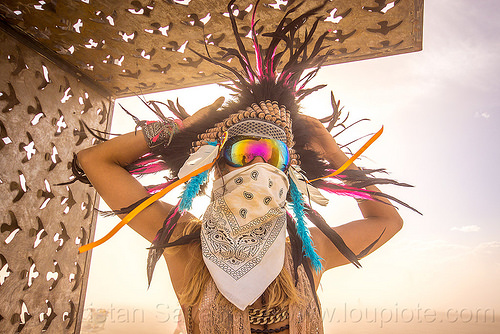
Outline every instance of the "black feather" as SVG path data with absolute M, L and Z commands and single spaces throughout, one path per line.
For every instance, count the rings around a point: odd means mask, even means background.
M 147 196 L 143 198 L 142 198 L 128 206 L 115 210 L 106 211 L 100 210 L 95 208 L 96 211 L 103 216 L 106 217 L 122 214 L 127 214 L 134 210 L 137 207 L 149 198 L 151 196 Z
M 166 244 L 168 243 L 178 221 L 182 214 L 177 210 L 177 207 L 173 207 L 164 221 L 162 228 L 159 229 L 153 241 L 148 253 L 147 262 L 147 269 L 148 287 L 150 286 L 153 274 L 156 264 L 162 255 Z
M 293 217 L 287 211 L 287 229 L 290 242 L 291 246 L 291 253 L 293 265 L 293 269 L 294 279 L 295 285 L 297 285 L 298 279 L 298 273 L 297 269 L 304 261 L 303 253 L 302 248 L 302 241 L 297 232 L 297 229 Z
M 386 229 L 384 227 L 384 229 L 378 238 L 367 247 L 363 250 L 357 255 L 357 258 L 360 259 L 366 256 L 375 245 L 380 239 L 384 233 Z
M 328 237 L 333 244 L 339 251 L 341 254 L 358 268 L 362 267 L 361 266 L 356 255 L 345 243 L 341 236 L 327 224 L 323 217 L 319 213 L 313 209 L 307 204 L 305 204 L 304 209 L 305 209 L 305 213 L 308 218 L 324 235 Z
M 73 158 L 71 164 L 72 175 L 75 177 L 72 180 L 65 182 L 55 184 L 55 186 L 60 186 L 72 184 L 78 181 L 88 185 L 92 186 L 85 173 L 81 167 L 79 165 L 77 160 L 77 156 L 74 152 L 73 154 Z

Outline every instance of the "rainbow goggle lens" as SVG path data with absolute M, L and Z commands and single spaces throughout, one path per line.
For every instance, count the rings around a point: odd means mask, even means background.
M 242 167 L 247 165 L 253 161 L 257 157 L 261 157 L 265 162 L 270 164 L 283 171 L 285 171 L 288 167 L 290 159 L 288 149 L 285 143 L 281 141 L 273 139 L 263 138 L 248 136 L 236 136 L 229 139 L 224 146 L 223 151 L 223 156 L 228 165 L 235 167 Z

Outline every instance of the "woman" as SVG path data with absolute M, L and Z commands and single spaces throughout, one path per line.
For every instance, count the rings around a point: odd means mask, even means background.
M 148 196 L 147 190 L 124 168 L 150 151 L 142 131 L 121 136 L 80 152 L 78 156 L 78 160 L 90 181 L 107 204 L 113 209 L 120 209 Z M 385 203 L 387 200 L 380 201 L 359 200 L 358 204 L 364 219 L 333 228 L 353 252 L 358 255 L 382 234 L 377 243 L 371 248 L 370 252 L 378 248 L 402 228 L 402 220 L 394 207 Z M 197 273 L 202 265 L 200 242 L 194 242 L 178 248 L 186 248 L 175 252 L 166 251 L 164 255 L 175 292 L 179 298 L 185 315 L 191 313 L 193 333 L 199 333 L 198 305 L 185 304 L 181 298 L 197 300 L 185 294 L 202 286 L 189 286 L 195 284 L 201 285 L 204 276 Z M 311 147 L 336 168 L 344 164 L 348 159 L 322 124 L 314 118 L 302 116 L 301 120 L 311 129 Z M 134 218 L 128 225 L 152 243 L 173 205 L 157 201 Z M 317 254 L 324 260 L 322 272 L 312 271 L 314 279 L 314 292 L 317 288 L 322 275 L 325 271 L 349 262 L 317 227 L 309 229 Z M 186 226 L 197 219 L 188 213 L 181 217 L 170 240 L 177 240 L 180 236 L 185 235 Z M 184 120 L 184 126 L 187 131 L 192 121 L 201 116 L 215 111 L 221 104 L 222 100 L 218 99 L 214 104 Z M 280 328 L 288 324 L 288 320 L 267 326 L 272 329 Z M 256 309 L 262 308 L 262 300 L 259 299 L 250 307 Z M 233 167 L 222 162 L 221 170 L 233 171 Z M 256 157 L 249 164 L 262 163 L 262 157 Z M 378 192 L 376 186 L 368 186 L 367 190 Z M 265 325 L 250 325 L 256 329 L 263 329 Z M 189 306 L 194 308 L 188 313 Z M 350 169 L 356 168 L 351 164 Z M 197 227 L 187 226 L 192 229 Z M 310 293 L 304 293 L 310 297 Z M 290 317 L 290 321 L 296 320 Z
M 304 46 L 311 42 L 315 24 L 302 44 L 286 43 L 285 50 L 290 51 L 290 58 L 278 75 L 277 66 L 283 52 L 277 52 L 281 43 L 292 38 L 305 21 L 319 11 L 322 5 L 288 21 L 284 18 L 279 24 L 265 53 L 256 41 L 255 26 L 252 22 L 257 68 L 253 69 L 239 36 L 234 17 L 230 14 L 239 50 L 227 50 L 239 59 L 244 71 L 239 72 L 209 57 L 200 56 L 233 72 L 237 78 L 234 82 L 238 97 L 221 108 L 222 98 L 191 116 L 175 121 L 160 115 L 161 122 L 139 123 L 143 130 L 118 137 L 78 153 L 78 161 L 86 176 L 107 204 L 122 218 L 151 199 L 150 194 L 129 172 L 148 169 L 152 161 L 159 162 L 177 176 L 176 183 L 189 180 L 179 203 L 174 205 L 156 201 L 141 211 L 129 223 L 130 227 L 152 243 L 148 260 L 148 274 L 150 281 L 157 259 L 164 255 L 174 289 L 184 312 L 188 333 L 323 333 L 320 306 L 315 292 L 325 271 L 350 262 L 359 267 L 358 259 L 377 249 L 402 228 L 402 219 L 383 193 L 373 184 L 397 182 L 370 177 L 373 171 L 359 170 L 340 149 L 331 135 L 318 119 L 299 114 L 298 102 L 311 91 L 303 88 L 318 70 L 302 75 L 306 68 L 320 65 L 328 54 L 320 55 L 322 36 L 318 40 L 311 54 L 305 55 Z M 328 202 L 315 187 L 331 192 L 345 194 L 355 197 L 364 218 L 332 229 L 310 205 L 310 200 L 324 206 Z M 193 198 L 206 183 L 210 168 L 214 173 L 214 184 L 210 204 L 201 222 L 188 212 Z M 307 229 L 305 223 L 306 217 L 317 226 Z M 293 215 L 286 210 L 289 201 Z M 332 177 L 343 182 L 331 183 Z M 337 115 L 327 121 L 336 121 Z

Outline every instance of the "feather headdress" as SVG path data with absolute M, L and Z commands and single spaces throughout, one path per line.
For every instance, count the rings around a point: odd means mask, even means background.
M 303 2 L 288 9 L 274 31 L 258 35 L 256 15 L 259 0 L 255 4 L 251 20 L 251 36 L 255 60 L 254 67 L 239 32 L 233 10 L 235 0 L 231 0 L 227 7 L 233 33 L 236 40 L 236 48 L 220 48 L 226 53 L 224 57 L 236 57 L 242 69 L 237 70 L 211 56 L 206 45 L 206 54 L 191 50 L 200 57 L 230 72 L 234 77 L 222 76 L 232 80 L 232 86 L 224 85 L 236 93 L 235 99 L 209 118 L 203 117 L 174 136 L 171 143 L 160 152 L 142 158 L 128 169 L 138 174 L 158 171 L 158 167 L 168 169 L 176 177 L 167 181 L 168 188 L 187 180 L 201 171 L 204 173 L 188 182 L 181 200 L 168 216 L 153 242 L 148 259 L 148 277 L 150 281 L 155 264 L 165 247 L 171 246 L 170 237 L 178 219 L 207 182 L 207 166 L 211 166 L 222 144 L 221 137 L 228 129 L 244 119 L 264 119 L 282 128 L 286 134 L 286 143 L 291 151 L 292 163 L 301 167 L 290 168 L 291 191 L 290 195 L 296 222 L 292 254 L 294 258 L 294 264 L 304 262 L 297 257 L 307 256 L 317 270 L 322 268 L 305 227 L 305 217 L 315 223 L 347 259 L 358 267 L 360 254 L 354 255 L 342 240 L 306 202 L 304 197 L 324 205 L 327 201 L 316 188 L 323 189 L 328 192 L 365 199 L 390 198 L 386 195 L 361 189 L 369 185 L 385 183 L 407 186 L 391 180 L 375 178 L 372 174 L 379 170 L 337 171 L 307 146 L 309 136 L 307 127 L 299 120 L 299 102 L 308 95 L 327 85 L 305 88 L 331 53 L 322 44 L 328 32 L 313 38 L 320 19 L 319 14 L 328 0 L 291 19 L 302 6 Z M 338 127 L 347 128 L 340 119 L 341 110 L 332 93 L 333 114 L 319 121 L 326 123 L 329 131 Z M 184 120 L 188 115 L 183 108 L 170 101 L 167 106 L 179 118 Z M 160 113 L 157 101 L 145 102 L 156 114 Z M 134 210 L 152 198 L 148 197 L 129 209 Z M 350 186 L 330 182 L 334 179 L 348 181 Z M 312 25 L 300 35 L 309 19 L 313 19 Z M 263 47 L 259 40 L 265 38 L 269 40 L 267 48 Z M 289 215 L 288 229 L 293 218 Z M 84 175 L 79 175 L 80 179 L 85 180 Z

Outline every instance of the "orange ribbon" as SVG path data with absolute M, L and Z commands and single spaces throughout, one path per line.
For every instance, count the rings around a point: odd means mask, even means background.
M 179 185 L 187 181 L 191 178 L 205 171 L 210 169 L 215 163 L 219 157 L 221 150 L 225 143 L 227 139 L 227 133 L 225 133 L 223 139 L 222 143 L 220 145 L 218 154 L 216 158 L 210 163 L 199 168 L 180 179 L 171 184 L 149 198 L 125 216 L 120 223 L 115 226 L 110 232 L 100 239 L 91 243 L 79 247 L 79 253 L 82 253 L 92 249 L 100 245 L 108 240 L 120 230 L 124 226 L 130 222 L 133 218 L 143 210 L 156 201 L 161 198 L 165 195 L 170 191 Z
M 339 174 L 349 167 L 371 144 L 380 137 L 383 131 L 383 125 L 380 130 L 371 137 L 357 152 L 338 169 L 332 173 L 328 175 L 311 180 L 307 181 L 310 183 L 317 180 L 334 176 Z

